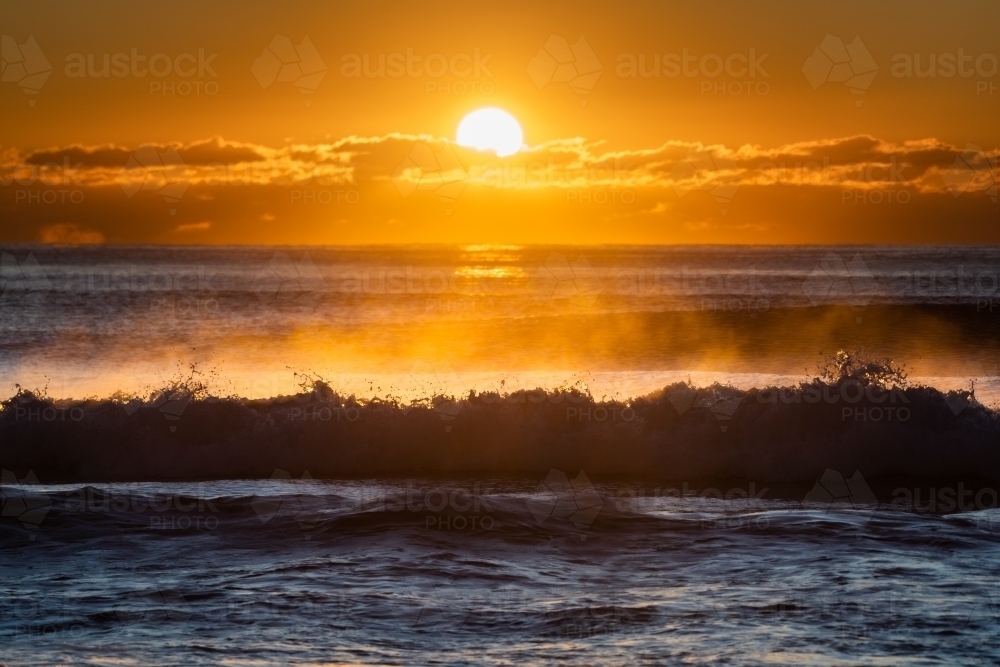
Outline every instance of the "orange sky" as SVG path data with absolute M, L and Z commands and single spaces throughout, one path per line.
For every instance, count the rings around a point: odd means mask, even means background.
M 801 243 L 1000 243 L 996 188 L 999 123 L 1000 4 L 984 1 L 949 5 L 926 2 L 890 3 L 594 3 L 299 3 L 92 3 L 4 2 L 0 10 L 4 38 L 0 138 L 0 241 L 163 243 Z M 520 120 L 528 150 L 504 159 L 454 146 L 455 129 L 466 112 L 486 106 L 504 108 Z

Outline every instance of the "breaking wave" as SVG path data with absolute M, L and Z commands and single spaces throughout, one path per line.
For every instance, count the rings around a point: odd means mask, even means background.
M 121 397 L 68 402 L 23 389 L 0 405 L 0 464 L 23 475 L 30 470 L 46 481 L 110 481 L 269 478 L 275 470 L 306 470 L 318 477 L 481 474 L 498 475 L 537 474 L 552 470 L 586 470 L 589 475 L 691 480 L 736 479 L 797 482 L 814 480 L 826 469 L 861 470 L 867 478 L 967 476 L 1000 481 L 1000 442 L 996 406 L 985 406 L 973 390 L 944 392 L 928 386 L 907 386 L 905 372 L 888 361 L 876 362 L 842 352 L 816 379 L 793 387 L 766 387 L 743 390 L 717 384 L 703 388 L 678 382 L 648 395 L 627 400 L 598 400 L 578 388 L 439 396 L 411 402 L 341 396 L 321 380 L 314 380 L 301 394 L 263 399 L 211 396 L 201 387 L 176 383 L 143 399 Z

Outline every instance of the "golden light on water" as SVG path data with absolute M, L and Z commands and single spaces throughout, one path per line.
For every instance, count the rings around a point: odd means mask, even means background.
M 517 251 L 521 249 L 521 246 L 515 245 L 501 245 L 479 244 L 477 245 L 467 245 L 462 248 L 465 252 L 485 252 L 508 251 Z
M 509 278 L 522 278 L 526 276 L 525 272 L 521 267 L 513 266 L 462 266 L 455 271 L 456 275 L 461 277 L 482 278 L 502 279 Z

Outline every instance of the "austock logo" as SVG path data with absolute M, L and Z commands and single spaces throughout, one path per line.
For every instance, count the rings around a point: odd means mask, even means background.
M 153 404 L 164 417 L 168 423 L 170 432 L 175 434 L 177 427 L 176 422 L 179 420 L 193 398 L 190 392 L 182 389 L 176 391 L 164 392 L 155 400 Z
M 855 37 L 854 41 L 846 45 L 841 38 L 828 34 L 803 65 L 802 70 L 814 90 L 827 83 L 842 83 L 855 95 L 862 96 L 871 84 L 878 72 L 878 66 L 859 36 Z M 863 100 L 857 99 L 855 104 L 860 107 Z
M 6 83 L 17 83 L 27 95 L 37 95 L 47 80 L 52 71 L 52 67 L 42 52 L 33 36 L 29 36 L 25 42 L 19 45 L 15 39 L 7 35 L 2 35 L 2 58 L 0 62 L 2 66 L 2 81 Z M 29 105 L 34 106 L 35 100 L 29 98 Z
M 592 91 L 603 71 L 603 67 L 595 54 L 582 35 L 575 44 L 570 45 L 565 38 L 552 34 L 529 63 L 526 71 L 539 90 L 551 83 L 566 83 L 581 97 L 580 102 L 581 106 L 587 105 L 584 96 Z
M 429 144 L 421 142 L 414 145 L 410 152 L 394 170 L 391 179 L 400 193 L 405 198 L 418 191 L 429 191 L 434 193 L 444 205 L 449 206 L 457 200 L 465 186 L 468 174 L 450 143 L 446 143 L 436 152 Z M 449 207 L 445 209 L 446 215 L 450 215 L 453 210 Z
M 305 36 L 299 45 L 294 45 L 290 39 L 281 35 L 276 35 L 252 65 L 251 72 L 264 90 L 276 82 L 291 83 L 304 95 L 310 95 L 316 92 L 327 72 L 327 66 L 309 38 Z M 310 100 L 305 100 L 306 107 L 310 105 Z
M 266 524 L 280 514 L 291 515 L 303 530 L 314 529 L 319 521 L 319 513 L 324 505 L 323 499 L 317 496 L 305 493 L 294 493 L 289 494 L 259 496 L 255 496 L 250 503 L 262 524 Z M 276 469 L 271 476 L 271 480 L 285 482 L 292 488 L 301 487 L 297 482 L 309 483 L 313 479 L 307 469 L 298 480 L 295 480 L 288 471 Z
M 421 394 L 421 398 L 429 400 L 435 412 L 444 423 L 445 432 L 451 432 L 455 420 L 461 411 L 463 406 L 461 399 L 455 397 L 450 393 L 462 384 L 457 374 L 447 361 L 432 364 L 417 360 L 410 372 L 409 379 L 414 382 Z M 404 415 L 415 405 L 412 403 L 403 407 Z
M 34 541 L 36 532 L 40 527 L 53 503 L 45 493 L 37 491 L 40 482 L 31 470 L 24 478 L 19 480 L 14 472 L 3 469 L 0 473 L 0 499 L 2 499 L 2 517 L 12 518 L 21 523 L 29 532 L 29 540 Z
M 219 78 L 212 65 L 218 53 L 206 54 L 205 48 L 199 48 L 197 54 L 186 52 L 174 56 L 164 53 L 157 53 L 150 55 L 141 54 L 138 49 L 132 48 L 130 53 L 70 53 L 65 60 L 64 74 L 68 78 L 122 78 L 130 77 L 141 79 L 152 76 L 148 93 L 153 94 L 188 96 L 193 95 L 216 95 L 219 91 L 219 84 L 211 79 Z M 177 78 L 168 80 L 172 75 Z
M 852 477 L 847 479 L 839 472 L 831 469 L 827 469 L 802 500 L 804 505 L 820 505 L 828 508 L 837 507 L 849 508 L 858 511 L 866 521 L 877 507 L 878 502 L 874 494 L 860 472 L 856 470 Z
M 855 314 L 856 323 L 862 323 L 862 313 L 878 292 L 878 285 L 872 272 L 858 253 L 847 263 L 839 254 L 830 252 L 825 254 L 803 283 L 803 291 L 814 307 L 827 303 L 837 303 L 846 302 Z
M 326 281 L 307 253 L 296 262 L 288 254 L 279 251 L 274 254 L 267 264 L 255 275 L 251 288 L 256 294 L 262 305 L 297 304 L 315 308 L 324 297 L 327 289 Z
M 666 396 L 680 417 L 693 408 L 708 409 L 719 423 L 720 431 L 724 433 L 728 431 L 729 422 L 735 414 L 743 400 L 743 396 L 735 389 L 728 387 L 718 387 L 710 389 L 696 389 L 687 384 L 671 389 Z
M 671 172 L 672 186 L 679 198 L 694 190 L 709 192 L 722 207 L 720 212 L 725 215 L 728 209 L 724 207 L 731 202 L 739 187 L 742 179 L 742 172 L 731 157 L 724 152 L 712 151 L 690 147 L 682 160 L 675 164 Z
M 461 589 L 453 582 L 424 588 L 411 588 L 393 593 L 391 600 L 391 612 L 398 622 L 420 631 L 453 631 L 463 625 L 473 608 L 482 608 L 486 600 L 470 600 L 466 592 L 458 593 Z
M 153 145 L 141 145 L 131 156 L 121 172 L 123 179 L 121 186 L 129 200 L 140 191 L 157 191 L 168 205 L 177 204 L 184 195 L 189 185 L 186 179 L 186 166 L 175 147 L 169 147 L 161 152 Z M 177 209 L 170 207 L 170 214 L 175 214 Z
M 996 150 L 992 157 L 986 154 L 980 146 L 970 143 L 965 146 L 963 151 L 957 155 L 953 163 L 944 174 L 943 179 L 955 198 L 967 192 L 984 192 L 995 204 L 998 200 L 998 182 L 1000 178 L 998 171 L 998 155 Z
M 552 469 L 536 490 L 536 496 L 527 501 L 528 508 L 540 526 L 550 519 L 569 521 L 579 530 L 584 530 L 589 528 L 603 508 L 603 500 L 582 469 L 572 482 L 563 471 Z
M 550 253 L 543 264 L 529 276 L 528 288 L 537 303 L 541 304 L 554 301 L 567 301 L 578 308 L 585 309 L 593 307 L 604 287 L 597 272 L 582 253 L 572 263 L 561 253 Z
M 176 433 L 178 422 L 194 397 L 191 391 L 183 387 L 173 389 L 167 389 L 154 392 L 148 402 L 140 398 L 133 398 L 124 402 L 123 407 L 127 415 L 132 415 L 140 409 L 145 407 L 154 408 L 164 417 L 171 433 Z
M 31 252 L 20 263 L 12 253 L 1 252 L 0 257 L 0 304 L 13 302 L 31 294 L 45 294 L 54 287 Z

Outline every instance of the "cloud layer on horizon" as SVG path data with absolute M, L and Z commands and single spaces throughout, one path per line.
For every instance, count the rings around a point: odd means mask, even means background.
M 412 230 L 426 226 L 428 242 L 462 239 L 461 219 L 468 215 L 489 227 L 498 210 L 521 217 L 537 215 L 566 232 L 577 217 L 589 231 L 585 242 L 613 242 L 614 235 L 600 232 L 602 222 L 622 229 L 661 225 L 650 242 L 809 242 L 800 235 L 776 234 L 754 240 L 754 230 L 778 231 L 804 212 L 833 221 L 848 214 L 846 202 L 883 205 L 879 214 L 865 208 L 862 217 L 896 228 L 895 220 L 911 217 L 916 224 L 908 234 L 904 226 L 897 242 L 935 242 L 920 223 L 951 208 L 970 228 L 967 241 L 996 241 L 997 150 L 954 146 L 934 138 L 894 143 L 863 135 L 766 147 L 748 144 L 737 147 L 670 141 L 651 149 L 611 150 L 602 142 L 576 138 L 547 142 L 502 159 L 431 136 L 394 133 L 375 137 L 349 137 L 323 144 L 290 143 L 279 148 L 212 138 L 188 144 L 65 146 L 30 152 L 3 149 L 0 203 L 9 222 L 0 229 L 0 240 L 59 242 L 263 242 L 233 233 L 235 221 L 279 222 L 283 233 L 274 242 L 308 242 L 318 216 L 301 204 L 328 204 L 322 216 L 353 227 L 349 243 L 414 242 L 414 233 L 398 233 L 400 220 Z M 509 241 L 530 242 L 538 226 L 507 226 Z M 159 193 L 177 219 L 135 223 L 162 209 L 153 194 Z M 868 242 L 870 238 L 824 233 L 812 242 Z M 698 230 L 744 230 L 713 241 Z M 66 191 L 82 193 L 78 202 L 66 202 Z M 463 216 L 441 221 L 442 205 L 448 218 L 453 208 Z M 597 211 L 572 204 L 603 204 Z M 63 190 L 62 201 L 53 200 L 54 192 Z M 801 207 L 803 197 L 813 208 Z

